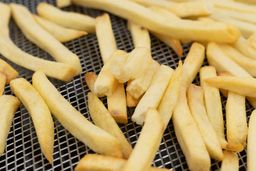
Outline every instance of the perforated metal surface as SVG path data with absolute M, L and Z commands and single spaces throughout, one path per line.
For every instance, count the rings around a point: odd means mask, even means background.
M 55 128 L 54 157 L 54 162 L 51 166 L 46 160 L 41 152 L 33 124 L 31 119 L 25 108 L 22 105 L 19 110 L 16 112 L 12 127 L 8 137 L 6 151 L 5 155 L 0 157 L 0 170 L 18 171 L 23 170 L 73 170 L 80 159 L 87 153 L 93 153 L 86 146 L 71 135 L 68 131 L 64 129 L 58 121 L 54 118 Z M 92 34 L 87 36 L 65 44 L 71 50 L 79 56 L 82 64 L 83 70 L 82 74 L 76 77 L 73 81 L 66 84 L 52 80 L 63 96 L 87 118 L 91 121 L 88 111 L 86 94 L 89 92 L 88 87 L 84 84 L 83 79 L 84 73 L 88 71 L 93 71 L 99 73 L 102 63 L 98 47 L 96 36 Z M 172 123 L 171 122 L 165 132 L 159 151 L 155 156 L 154 165 L 158 167 L 173 168 L 176 170 L 188 170 L 184 156 L 176 139 Z M 152 52 L 154 59 L 163 64 L 169 65 L 170 67 L 175 68 L 179 59 L 171 49 L 152 36 Z M 132 40 L 126 26 L 126 22 L 118 17 L 111 16 L 112 23 L 115 36 L 119 49 L 130 51 L 133 49 Z M 12 20 L 10 26 L 11 39 L 22 49 L 27 52 L 36 56 L 51 60 L 50 56 L 28 41 L 14 23 Z M 140 133 L 141 127 L 131 122 L 130 118 L 133 110 L 129 108 L 129 123 L 126 125 L 120 125 L 125 135 L 134 147 Z M 41 0 L 3 0 L 7 3 L 12 2 L 24 4 L 34 13 L 36 6 Z M 70 11 L 74 11 L 87 14 L 94 16 L 100 15 L 102 12 L 95 10 L 88 9 L 80 7 L 73 6 L 64 9 Z M 30 81 L 32 72 L 10 63 L 20 72 L 20 76 L 25 78 Z M 240 162 L 240 170 L 245 170 L 246 166 L 246 154 L 244 151 L 239 154 Z M 220 164 L 212 160 L 212 170 L 218 170 Z M 9 86 L 7 86 L 4 94 L 11 94 Z M 185 54 L 187 54 L 189 46 L 184 46 Z M 55 0 L 47 0 L 47 2 L 54 4 Z M 247 107 L 249 114 L 252 108 L 248 105 Z M 198 77 L 194 82 L 198 84 Z

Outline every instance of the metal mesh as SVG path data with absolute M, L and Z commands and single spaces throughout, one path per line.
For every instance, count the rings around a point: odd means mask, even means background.
M 54 162 L 51 166 L 44 157 L 40 149 L 35 130 L 31 119 L 26 109 L 22 105 L 19 110 L 16 112 L 12 127 L 8 137 L 6 151 L 5 155 L 0 157 L 0 170 L 18 171 L 23 170 L 73 170 L 76 165 L 83 156 L 88 153 L 93 153 L 86 146 L 71 135 L 68 131 L 64 129 L 58 121 L 54 118 L 55 127 L 54 150 Z M 91 120 L 88 112 L 87 99 L 86 95 L 89 91 L 88 87 L 84 84 L 83 77 L 85 72 L 92 71 L 98 73 L 103 64 L 100 55 L 97 40 L 95 35 L 92 34 L 64 44 L 80 57 L 81 63 L 84 70 L 80 76 L 75 77 L 73 81 L 65 84 L 55 80 L 51 80 L 56 85 L 63 96 L 70 101 L 73 106 L 78 110 L 87 118 Z M 158 167 L 173 168 L 176 170 L 188 170 L 185 158 L 176 139 L 172 123 L 170 123 L 164 134 L 162 142 L 153 164 Z M 152 52 L 153 58 L 162 64 L 166 64 L 173 68 L 177 66 L 178 58 L 172 50 L 153 36 L 151 36 L 152 40 Z M 10 26 L 11 39 L 23 50 L 36 56 L 47 59 L 52 60 L 49 55 L 27 40 L 12 20 Z M 130 51 L 133 49 L 132 39 L 126 27 L 126 21 L 112 15 L 111 16 L 112 23 L 115 36 L 119 49 Z M 129 120 L 134 109 L 128 109 L 129 121 L 128 125 L 120 125 L 125 135 L 134 147 L 142 128 Z M 12 2 L 24 4 L 33 12 L 35 12 L 36 7 L 40 0 L 2 0 L 7 3 Z M 74 11 L 87 14 L 94 16 L 100 15 L 102 12 L 75 6 L 72 6 L 64 9 L 70 11 Z M 8 61 L 11 64 L 20 72 L 20 76 L 25 78 L 31 82 L 32 72 L 22 68 Z M 245 170 L 246 166 L 246 152 L 244 151 L 239 154 L 240 162 L 240 170 Z M 220 163 L 212 160 L 212 170 L 219 170 Z M 11 94 L 10 87 L 6 86 L 5 94 Z M 189 45 L 184 45 L 186 55 L 189 49 Z M 247 104 L 248 114 L 251 112 L 252 108 Z M 54 0 L 45 1 L 54 4 Z M 198 77 L 194 82 L 198 84 Z M 0 55 L 0 59 L 4 57 Z

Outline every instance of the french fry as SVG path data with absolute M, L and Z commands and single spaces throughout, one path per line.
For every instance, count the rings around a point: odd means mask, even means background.
M 171 19 L 174 20 L 178 20 L 181 18 L 179 17 L 173 13 L 169 11 L 166 9 L 159 7 L 155 6 L 151 6 L 147 8 L 149 8 L 149 9 L 157 13 L 163 17 L 167 20 Z
M 180 93 L 180 91 L 179 91 L 182 84 L 182 80 L 183 68 L 181 60 L 179 64 L 179 65 L 174 72 L 171 77 L 171 79 L 166 90 L 162 99 L 159 105 L 158 110 L 159 114 L 162 116 L 165 127 L 166 128 L 171 118 Z
M 245 13 L 256 13 L 256 9 L 254 7 L 247 4 L 245 4 L 233 1 L 225 0 L 214 0 L 213 2 L 215 6 L 222 8 L 223 8 L 231 10 L 240 12 Z
M 94 123 L 99 127 L 111 134 L 113 136 L 117 138 L 120 143 L 122 150 L 123 157 L 126 159 L 128 159 L 132 151 L 132 148 L 128 141 L 126 139 L 124 135 L 112 116 L 111 116 L 110 112 L 106 109 L 103 103 L 99 100 L 97 96 L 92 93 L 88 93 L 88 103 L 90 114 Z
M 12 122 L 13 118 L 14 118 L 14 114 L 20 105 L 20 101 L 15 97 L 10 95 L 2 95 L 4 96 L 0 96 L 0 106 L 1 110 L 0 113 L 1 117 L 0 122 L 0 155 L 2 155 L 4 153 L 6 145 L 7 139 Z
M 66 42 L 71 41 L 75 39 L 77 39 L 88 34 L 84 31 L 80 31 L 63 27 L 52 22 L 48 20 L 38 16 L 34 15 L 34 18 L 38 24 L 42 27 L 48 32 L 52 35 L 58 40 L 61 42 Z
M 224 130 L 224 125 L 223 116 L 222 107 L 219 89 L 216 88 L 211 86 L 204 81 L 204 79 L 210 78 L 216 76 L 217 76 L 215 68 L 211 66 L 205 66 L 200 69 L 200 83 L 204 91 L 204 95 L 205 105 L 207 113 L 207 115 L 211 124 L 214 129 L 219 141 L 221 144 L 222 148 L 226 148 L 227 142 L 225 139 Z
M 202 88 L 193 84 L 191 84 L 188 89 L 188 93 L 187 94 L 188 98 L 188 102 L 191 113 L 198 127 L 204 141 L 207 149 L 211 158 L 221 161 L 223 158 L 223 154 L 221 145 L 216 133 L 209 120 L 207 116 L 207 113 L 205 108 L 204 99 L 204 93 Z
M 110 171 L 117 171 L 121 169 L 127 162 L 126 160 L 118 158 L 108 157 L 110 156 L 105 156 L 94 154 L 87 154 L 82 158 L 78 164 L 75 169 L 75 171 L 101 171 L 105 170 Z M 162 168 L 154 168 L 152 167 L 145 171 L 172 171 L 172 168 L 171 170 Z
M 77 30 L 85 31 L 89 33 L 91 33 L 95 32 L 95 19 L 89 16 L 73 12 L 66 12 L 59 9 L 51 5 L 44 2 L 41 3 L 37 5 L 37 12 L 39 15 L 40 16 L 58 24 L 64 27 L 65 27 Z
M 11 4 L 12 16 L 13 16 L 16 23 L 25 35 L 27 39 L 34 43 L 42 49 L 49 53 L 56 61 L 64 63 L 73 66 L 76 71 L 76 74 L 79 74 L 82 70 L 82 68 L 78 56 L 73 53 L 69 50 L 57 40 L 50 34 L 41 27 L 35 20 L 32 15 L 25 6 L 16 4 Z
M 168 10 L 169 10 L 175 14 L 180 17 L 190 17 L 207 16 L 210 14 L 211 14 L 212 9 L 211 4 L 206 1 L 199 0 L 199 1 L 184 2 L 176 3 L 171 1 L 161 0 L 131 0 L 145 6 L 155 6 L 167 9 Z
M 10 86 L 13 93 L 17 96 L 28 111 L 33 121 L 40 146 L 42 151 L 44 155 L 50 163 L 53 163 L 53 157 L 54 135 L 54 125 L 50 110 L 49 109 L 45 102 L 39 94 L 31 84 L 23 78 L 17 78 L 19 79 L 15 79 L 10 82 Z
M 104 10 L 112 13 L 118 16 L 126 19 L 142 26 L 152 31 L 157 33 L 166 35 L 175 38 L 180 39 L 202 41 L 208 41 L 225 42 L 230 43 L 235 42 L 238 38 L 240 34 L 238 30 L 235 27 L 221 23 L 215 22 L 207 24 L 207 28 L 204 22 L 183 20 L 168 20 L 164 17 L 163 17 L 147 8 L 140 5 L 134 2 L 130 1 L 108 0 L 73 0 L 73 3 L 83 6 L 88 7 Z
M 224 151 L 224 158 L 222 162 L 220 171 L 238 171 L 239 169 L 239 159 L 236 153 L 235 153 L 228 151 Z
M 145 123 L 143 127 L 136 145 L 135 146 L 127 162 L 121 170 L 122 171 L 143 171 L 149 169 L 152 162 L 159 147 L 164 131 L 164 124 L 161 117 L 157 111 L 153 109 L 149 109 L 146 114 L 145 121 Z
M 173 70 L 169 67 L 165 65 L 161 65 L 158 71 L 155 75 L 150 86 L 139 102 L 132 116 L 132 121 L 136 122 L 137 124 L 142 125 L 145 119 L 146 112 L 151 108 L 157 108 L 162 98 L 169 83 L 171 77 L 173 73 Z
M 57 7 L 61 8 L 66 7 L 71 5 L 71 0 L 56 0 L 56 3 Z
M 5 73 L 4 75 L 1 71 L 0 74 L 0 96 L 2 96 L 3 95 L 6 83 L 6 78 Z
M 121 148 L 119 143 L 117 139 L 105 131 L 94 125 L 90 122 L 78 111 L 62 96 L 54 86 L 41 71 L 37 71 L 33 76 L 32 80 L 34 88 L 37 90 L 48 106 L 51 112 L 66 129 L 79 140 L 81 141 L 94 151 L 101 154 L 108 155 L 115 157 L 121 157 L 122 155 Z
M 252 58 L 252 59 L 256 59 L 256 52 L 255 48 L 253 48 L 252 44 L 249 43 L 246 39 L 241 36 L 238 40 L 234 45 L 235 48 L 237 49 L 246 56 Z
M 127 91 L 126 94 L 126 99 L 127 107 L 136 107 L 139 102 L 139 99 L 136 99 L 131 96 Z
M 256 150 L 255 146 L 256 136 L 256 110 L 254 110 L 251 115 L 250 117 L 249 124 L 248 134 L 247 147 L 247 170 L 250 171 L 254 171 L 256 168 L 256 162 L 255 164 L 256 156 Z
M 153 61 L 149 69 L 146 70 L 141 76 L 136 79 L 129 82 L 126 89 L 129 94 L 136 99 L 138 99 L 146 92 L 150 85 L 156 72 L 159 70 L 160 66 L 158 62 L 154 61 Z
M 84 78 L 87 85 L 89 89 L 93 94 L 94 92 L 94 85 L 97 78 L 97 75 L 93 72 L 88 72 L 85 74 L 85 78 Z
M 256 32 L 252 34 L 248 39 L 248 41 L 249 45 L 250 45 L 254 48 L 256 48 Z M 255 51 L 256 51 L 256 50 L 255 49 Z
M 243 77 L 227 76 L 217 76 L 219 77 L 214 77 L 206 79 L 205 80 L 209 85 L 214 86 L 218 88 L 224 89 L 244 96 L 252 97 L 256 98 L 256 79 L 247 77 Z
M 9 6 L 2 3 L 0 3 L 0 15 L 4 22 L 1 22 L 0 27 L 0 37 L 1 35 L 0 42 L 0 53 L 6 58 L 16 64 L 33 71 L 41 70 L 47 75 L 54 78 L 64 81 L 68 81 L 72 79 L 76 74 L 76 70 L 71 66 L 66 64 L 49 61 L 35 57 L 31 55 L 24 52 L 20 49 L 13 43 L 9 37 L 8 32 L 10 31 L 6 31 L 4 30 L 8 30 L 8 23 L 10 18 L 11 10 Z M 5 73 L 7 77 L 7 83 L 18 76 L 18 72 L 16 71 L 10 66 L 5 62 L 2 60 L 0 60 L 0 71 Z

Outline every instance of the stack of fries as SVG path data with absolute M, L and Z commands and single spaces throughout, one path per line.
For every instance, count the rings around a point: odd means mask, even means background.
M 221 171 L 233 171 L 239 169 L 239 159 L 237 154 L 247 148 L 247 159 L 248 171 L 256 171 L 256 110 L 251 114 L 248 127 L 247 122 L 245 105 L 246 99 L 256 108 L 256 39 L 256 6 L 248 5 L 251 1 L 238 2 L 231 0 L 200 0 L 194 1 L 146 0 L 58 0 L 56 5 L 60 8 L 74 4 L 106 11 L 123 18 L 127 20 L 127 27 L 131 34 L 133 40 L 134 48 L 130 53 L 117 48 L 109 14 L 105 13 L 95 18 L 77 13 L 64 11 L 46 3 L 40 3 L 37 7 L 38 16 L 31 14 L 26 7 L 16 4 L 6 4 L 0 3 L 0 53 L 7 59 L 25 68 L 35 71 L 33 75 L 32 84 L 22 78 L 17 78 L 19 73 L 4 61 L 0 59 L 0 114 L 4 117 L 0 121 L 0 155 L 4 152 L 6 141 L 13 117 L 21 101 L 32 117 L 42 152 L 49 162 L 53 162 L 54 126 L 51 114 L 55 116 L 68 131 L 98 154 L 88 154 L 76 166 L 76 171 L 122 171 L 169 170 L 151 167 L 152 162 L 159 147 L 165 130 L 172 119 L 176 136 L 191 171 L 206 171 L 211 169 L 211 159 L 222 161 Z M 96 33 L 102 60 L 104 64 L 99 73 L 89 72 L 85 73 L 85 81 L 90 90 L 88 94 L 88 107 L 93 123 L 89 121 L 64 98 L 45 75 L 64 81 L 69 81 L 83 71 L 78 56 L 66 48 L 62 43 L 76 39 L 91 33 Z M 176 70 L 154 60 L 151 51 L 150 33 L 172 48 L 179 58 L 183 57 L 182 43 L 191 42 L 190 50 L 184 61 L 178 62 Z M 10 39 L 8 25 L 11 15 L 24 34 L 26 38 L 51 55 L 57 62 L 48 61 L 31 55 L 19 49 Z M 127 107 L 135 107 L 131 120 L 143 126 L 141 133 L 133 149 L 117 124 L 128 124 Z M 9 83 L 12 91 L 18 97 L 3 95 L 5 85 Z M 227 98 L 225 121 L 224 120 L 220 93 Z M 200 78 L 200 86 L 192 83 L 198 73 Z M 107 97 L 107 109 L 98 97 Z M 206 56 L 209 66 L 202 66 Z M 226 134 L 223 126 L 226 125 Z

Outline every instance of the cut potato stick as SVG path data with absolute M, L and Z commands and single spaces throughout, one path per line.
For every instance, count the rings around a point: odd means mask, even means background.
M 226 148 L 227 142 L 225 139 L 224 130 L 224 125 L 223 116 L 222 107 L 219 89 L 216 88 L 211 86 L 204 81 L 204 79 L 210 78 L 216 76 L 217 76 L 215 68 L 211 66 L 205 66 L 200 69 L 200 83 L 204 91 L 204 98 L 207 115 L 212 126 L 213 127 L 218 138 L 220 143 L 221 143 L 222 148 Z
M 252 47 L 254 46 L 253 45 L 249 43 L 246 39 L 241 36 L 238 40 L 234 45 L 236 49 L 237 49 L 244 54 L 244 55 L 253 59 L 256 59 L 256 49 Z
M 2 95 L 4 96 L 0 96 L 0 109 L 1 107 L 0 116 L 1 116 L 0 123 L 0 156 L 4 153 L 6 145 L 8 135 L 11 127 L 12 121 L 14 117 L 14 114 L 20 105 L 20 102 L 16 97 L 8 95 Z
M 21 78 L 10 81 L 10 86 L 13 93 L 17 96 L 28 111 L 33 121 L 36 132 L 41 149 L 44 155 L 50 163 L 53 163 L 53 157 L 54 135 L 54 125 L 50 110 L 49 109 L 45 102 L 40 95 L 35 89 L 29 82 L 22 78 Z
M 6 78 L 5 73 L 4 75 L 1 71 L 0 74 L 0 96 L 2 96 L 3 95 L 6 83 Z
M 188 102 L 191 113 L 199 129 L 206 146 L 207 149 L 211 158 L 220 161 L 223 159 L 223 155 L 222 148 L 216 133 L 209 120 L 207 116 L 207 115 L 204 102 L 204 93 L 202 88 L 193 84 L 191 84 L 188 89 L 188 93 L 187 94 L 188 98 Z
M 248 134 L 247 147 L 247 170 L 250 171 L 254 171 L 256 168 L 256 162 L 255 164 L 256 156 L 256 149 L 255 145 L 256 139 L 256 110 L 254 110 L 251 115 L 250 117 L 249 124 Z
M 110 171 L 119 171 L 127 162 L 126 160 L 118 158 L 108 157 L 110 156 L 105 156 L 94 154 L 87 154 L 82 158 L 78 164 L 75 169 L 75 171 L 101 171 L 105 170 Z M 152 167 L 145 171 L 172 171 L 172 168 L 171 170 L 162 168 L 154 168 Z
M 152 162 L 159 147 L 164 131 L 164 125 L 161 117 L 157 111 L 153 109 L 149 109 L 146 114 L 145 121 L 145 123 L 143 127 L 136 145 L 135 146 L 127 162 L 121 170 L 122 171 L 144 171 L 149 169 Z
M 234 0 L 242 3 L 255 4 L 256 3 L 255 0 Z
M 205 80 L 208 84 L 216 87 L 219 88 L 227 90 L 241 95 L 251 97 L 255 97 L 256 99 L 256 79 L 247 77 L 243 77 L 227 76 L 217 76 L 219 77 L 214 77 L 206 79 Z
M 131 0 L 145 6 L 149 7 L 151 6 L 155 6 L 167 9 L 168 10 L 169 10 L 175 14 L 180 17 L 184 17 L 203 16 L 207 16 L 210 14 L 211 14 L 212 9 L 211 4 L 206 1 L 198 0 L 200 1 L 183 2 L 177 3 L 169 1 L 163 0 Z
M 224 151 L 224 158 L 222 162 L 220 171 L 238 171 L 239 169 L 239 159 L 236 153 L 235 153 L 228 151 Z
M 126 159 L 128 159 L 132 151 L 132 148 L 128 141 L 126 139 L 123 133 L 108 110 L 105 107 L 103 103 L 99 100 L 97 96 L 92 93 L 88 93 L 88 103 L 90 114 L 94 123 L 99 127 L 106 131 L 112 135 L 117 138 L 120 143 L 122 149 L 123 157 Z
M 128 93 L 136 99 L 138 99 L 146 92 L 150 85 L 152 81 L 155 74 L 159 70 L 160 66 L 158 62 L 154 61 L 153 61 L 149 69 L 146 70 L 141 76 L 136 79 L 129 82 L 126 89 Z
M 93 94 L 94 92 L 94 85 L 97 78 L 97 75 L 93 72 L 88 72 L 85 74 L 85 78 L 84 78 L 87 85 L 89 89 Z
M 6 62 L 4 60 L 0 59 L 0 72 L 2 72 L 6 77 L 6 83 L 8 83 L 12 80 L 18 77 L 19 74 L 18 71 L 17 71 L 10 65 Z M 0 52 L 1 54 L 1 49 Z
M 66 7 L 71 5 L 71 0 L 56 0 L 56 3 L 57 7 L 61 8 Z
M 12 14 L 16 23 L 22 31 L 26 37 L 28 39 L 47 52 L 57 61 L 60 62 L 73 66 L 79 75 L 82 70 L 82 68 L 78 56 L 73 53 L 69 50 L 57 40 L 50 34 L 41 27 L 35 20 L 32 15 L 25 6 L 16 4 L 11 4 Z
M 127 91 L 126 94 L 126 99 L 127 107 L 136 107 L 139 102 L 139 99 L 136 99 L 131 96 Z
M 73 0 L 74 4 L 81 5 L 87 7 L 95 8 L 108 11 L 116 15 L 124 18 L 134 23 L 139 24 L 144 27 L 148 29 L 157 33 L 167 35 L 174 38 L 181 39 L 190 40 L 205 41 L 228 42 L 233 42 L 237 40 L 240 34 L 238 30 L 235 27 L 221 23 L 215 22 L 206 24 L 203 22 L 198 21 L 178 20 L 168 20 L 164 17 L 163 17 L 147 8 L 137 4 L 137 3 L 130 1 L 108 0 Z
M 254 49 L 256 52 L 256 32 L 252 34 L 248 39 L 249 46 L 250 44 Z
M 1 8 L 0 13 L 1 19 L 0 26 L 1 30 L 0 28 L 1 37 L 2 35 L 6 36 L 9 36 L 9 22 L 11 15 L 11 10 L 9 6 L 9 5 L 6 4 L 2 2 L 0 2 L 0 10 Z
M 155 75 L 150 86 L 146 92 L 143 96 L 135 109 L 135 110 L 132 116 L 132 121 L 136 122 L 137 124 L 142 125 L 145 119 L 145 115 L 149 108 L 157 108 L 162 98 L 169 83 L 171 77 L 173 73 L 173 70 L 169 67 L 165 65 L 161 65 L 158 71 Z
M 171 118 L 180 93 L 180 91 L 179 91 L 182 84 L 182 80 L 183 68 L 182 63 L 180 60 L 179 65 L 174 72 L 171 77 L 171 79 L 166 90 L 162 99 L 159 105 L 158 110 L 159 114 L 162 116 L 165 127 L 166 128 Z
M 216 0 L 212 1 L 216 7 L 217 6 L 221 8 L 225 8 L 230 10 L 246 13 L 254 13 L 255 15 L 256 11 L 256 8 L 255 10 L 254 6 L 233 1 L 225 0 Z
M 75 39 L 77 39 L 88 34 L 84 31 L 80 31 L 63 27 L 52 22 L 51 21 L 38 16 L 34 15 L 34 18 L 38 24 L 42 27 L 48 32 L 52 35 L 58 40 L 61 42 L 66 42 L 71 41 Z
M 69 12 L 63 11 L 51 5 L 44 2 L 41 2 L 37 7 L 37 11 L 39 15 L 40 16 L 49 20 L 64 27 L 65 27 L 77 30 L 85 31 L 89 33 L 91 33 L 95 32 L 95 19 L 89 16 L 73 12 Z
M 188 105 L 186 95 L 186 87 L 184 86 L 182 87 L 181 87 L 179 99 L 175 107 L 175 109 L 173 115 L 173 123 L 176 136 L 178 140 L 180 146 L 185 156 L 188 166 L 191 171 L 203 171 L 210 170 L 210 157 L 207 150 L 197 125 L 196 124 L 193 118 Z
M 37 71 L 33 76 L 32 81 L 33 81 L 33 85 L 45 101 L 49 108 L 52 113 L 65 128 L 73 135 L 79 140 L 81 141 L 94 151 L 101 154 L 108 155 L 116 157 L 121 157 L 122 155 L 121 148 L 119 143 L 117 139 L 105 131 L 94 125 L 90 122 L 78 111 L 62 96 L 54 86 L 41 71 Z

